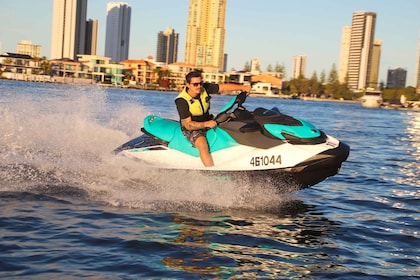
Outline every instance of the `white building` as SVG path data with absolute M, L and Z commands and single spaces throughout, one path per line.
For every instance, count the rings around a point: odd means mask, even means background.
M 305 77 L 306 67 L 306 56 L 304 55 L 297 55 L 299 56 L 295 56 L 293 60 L 292 77 L 294 79 L 298 79 L 300 75 L 301 76 Z
M 420 38 L 419 36 L 419 41 L 417 53 L 417 57 L 415 79 L 416 92 L 419 93 L 420 93 Z
M 270 96 L 270 95 L 274 95 L 274 92 L 272 91 L 272 87 L 271 83 L 258 82 L 254 84 L 253 84 L 251 89 L 251 93 L 262 94 Z
M 20 54 L 24 54 L 29 55 L 32 57 L 41 57 L 41 46 L 39 45 L 33 45 L 31 41 L 23 40 L 21 42 L 17 44 L 17 53 Z
M 86 24 L 87 4 L 87 0 L 54 0 L 53 5 L 52 37 L 51 44 L 51 59 L 69 58 L 75 61 L 77 54 L 84 53 Z
M 210 65 L 217 66 L 221 72 L 225 67 L 224 61 L 225 57 L 224 48 L 226 32 L 225 27 L 225 23 L 227 0 L 190 0 L 189 5 L 188 16 L 185 45 L 185 57 L 184 59 L 186 63 L 195 65 L 199 67 Z
M 131 20 L 131 8 L 128 3 L 122 2 L 111 2 L 107 4 L 107 21 L 106 28 L 105 51 L 105 56 L 110 57 L 112 62 L 116 62 L 118 63 L 123 60 L 127 60 L 129 53 L 130 30 Z
M 340 51 L 340 59 L 338 73 L 338 79 L 340 83 L 344 83 L 346 79 L 347 75 L 347 71 L 349 58 L 350 43 L 351 35 L 351 26 L 344 26 L 342 30 L 341 46 Z
M 378 70 L 374 68 L 379 66 L 380 44 L 377 44 L 376 51 L 374 56 L 374 39 L 376 20 L 376 13 L 370 12 L 354 12 L 352 16 L 352 21 L 350 39 L 350 45 L 348 49 L 348 53 L 347 70 L 345 74 L 348 79 L 349 88 L 355 91 L 362 90 L 370 86 L 371 83 L 375 83 L 372 74 L 378 73 Z M 376 85 L 371 85 L 372 87 L 376 87 Z

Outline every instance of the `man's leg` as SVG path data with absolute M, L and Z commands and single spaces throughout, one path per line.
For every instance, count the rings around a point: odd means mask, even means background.
M 206 138 L 203 136 L 201 136 L 197 138 L 194 144 L 196 148 L 197 147 L 199 149 L 200 157 L 204 165 L 204 166 L 209 167 L 214 166 L 214 165 L 211 153 L 210 155 L 208 144 Z

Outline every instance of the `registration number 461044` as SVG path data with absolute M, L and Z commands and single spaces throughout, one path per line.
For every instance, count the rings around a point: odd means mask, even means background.
M 250 161 L 250 165 L 255 166 L 263 166 L 276 165 L 280 165 L 281 163 L 281 156 L 279 155 L 273 155 L 269 156 L 259 156 L 251 157 Z

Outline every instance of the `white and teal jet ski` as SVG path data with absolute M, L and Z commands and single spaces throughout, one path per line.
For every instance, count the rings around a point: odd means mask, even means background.
M 283 114 L 276 108 L 269 109 L 257 108 L 250 112 L 242 106 L 247 96 L 244 91 L 231 100 L 214 119 L 219 123 L 217 127 L 208 130 L 207 135 L 210 150 L 212 154 L 215 167 L 204 167 L 200 159 L 198 149 L 192 146 L 181 131 L 179 121 L 152 115 L 145 117 L 142 135 L 126 143 L 115 149 L 113 153 L 140 160 L 154 168 L 169 170 L 191 170 L 234 179 L 245 177 L 252 180 L 256 180 L 284 186 L 284 180 L 292 180 L 296 182 L 303 188 L 312 186 L 338 173 L 343 162 L 347 159 L 350 150 L 349 146 L 333 137 L 327 135 L 309 122 Z

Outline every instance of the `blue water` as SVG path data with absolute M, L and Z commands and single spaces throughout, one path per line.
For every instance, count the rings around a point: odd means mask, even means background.
M 420 277 L 420 164 L 420 111 L 367 109 L 355 103 L 272 99 L 249 97 L 245 105 L 248 109 L 277 106 L 281 111 L 306 120 L 350 145 L 351 151 L 339 174 L 324 181 L 311 188 L 300 190 L 286 182 L 281 192 L 269 185 L 247 185 L 192 175 L 185 172 L 166 174 L 151 169 L 137 162 L 113 156 L 110 151 L 138 134 L 143 117 L 150 113 L 177 118 L 173 100 L 175 93 L 20 82 L 0 80 L 0 278 L 5 279 L 243 279 L 412 279 Z M 212 111 L 216 113 L 231 97 L 214 95 Z

